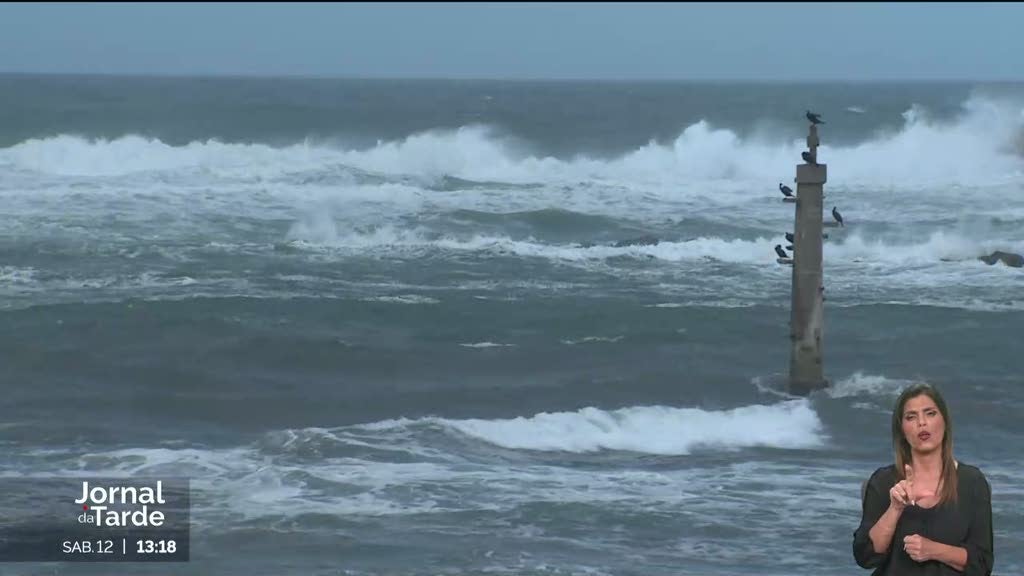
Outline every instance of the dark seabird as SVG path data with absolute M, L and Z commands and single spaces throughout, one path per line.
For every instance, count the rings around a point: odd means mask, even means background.
M 789 255 L 782 249 L 781 245 L 776 245 L 774 248 L 776 253 L 780 258 L 784 258 L 788 259 Z
M 786 250 L 791 251 L 793 251 L 793 247 L 792 245 L 788 245 L 786 248 Z
M 806 117 L 811 123 L 816 125 L 825 123 L 820 118 L 820 114 L 810 112 L 808 109 L 806 112 Z
M 785 233 L 785 237 L 788 242 L 793 243 L 794 241 L 794 235 L 791 233 L 787 233 L 789 232 Z
M 841 225 L 839 226 L 845 226 L 841 215 L 838 211 L 836 207 L 833 207 L 832 211 L 832 215 L 835 220 Z
M 792 189 L 790 187 L 783 185 L 785 184 L 780 183 L 779 186 L 780 191 L 782 192 L 784 196 L 788 197 L 792 197 L 793 193 Z
M 814 157 L 807 150 L 801 153 L 802 158 L 807 164 L 818 165 Z

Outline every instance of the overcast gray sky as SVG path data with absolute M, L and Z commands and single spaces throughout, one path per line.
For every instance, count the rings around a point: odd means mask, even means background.
M 0 72 L 342 76 L 375 77 L 671 79 L 1024 79 L 1024 4 L 873 3 L 869 4 L 585 4 L 527 3 L 425 4 L 25 4 L 0 4 Z

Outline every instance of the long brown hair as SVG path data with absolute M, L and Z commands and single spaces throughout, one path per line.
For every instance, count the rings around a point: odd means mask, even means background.
M 892 438 L 895 457 L 895 471 L 898 478 L 904 479 L 905 465 L 912 464 L 911 448 L 903 433 L 902 426 L 903 413 L 906 403 L 911 399 L 921 395 L 926 395 L 933 400 L 944 420 L 945 430 L 941 446 L 942 456 L 942 469 L 939 490 L 939 504 L 957 501 L 958 477 L 953 452 L 953 426 L 946 403 L 939 391 L 927 383 L 917 383 L 903 390 L 897 401 L 892 417 Z

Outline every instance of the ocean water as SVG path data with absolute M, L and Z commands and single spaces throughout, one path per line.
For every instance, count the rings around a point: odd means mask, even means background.
M 892 460 L 887 421 L 899 389 L 914 381 L 932 382 L 945 394 L 952 410 L 957 459 L 981 467 L 992 485 L 997 575 L 1024 573 L 1024 378 L 1021 374 L 1024 271 L 975 259 L 996 249 L 1024 253 L 1024 85 L 406 81 L 2 76 L 0 80 L 0 399 L 0 476 L 188 476 L 192 483 L 192 561 L 175 565 L 8 564 L 4 574 L 388 575 L 551 574 L 563 575 L 863 574 L 850 553 L 862 480 Z M 792 226 L 793 206 L 781 202 L 778 183 L 793 184 L 809 108 L 822 114 L 820 160 L 829 166 L 825 209 L 837 206 L 847 221 L 825 243 L 825 370 L 833 386 L 804 398 L 786 395 L 790 269 L 776 264 L 772 248 Z M 658 237 L 654 245 L 614 246 L 644 236 Z

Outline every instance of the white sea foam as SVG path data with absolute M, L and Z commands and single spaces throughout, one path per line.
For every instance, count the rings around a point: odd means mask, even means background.
M 500 511 L 540 502 L 577 503 L 636 511 L 684 512 L 691 521 L 721 523 L 722 513 L 767 499 L 780 504 L 783 515 L 736 516 L 743 522 L 805 524 L 824 511 L 839 514 L 857 505 L 857 487 L 862 476 L 843 463 L 782 462 L 777 459 L 746 458 L 701 466 L 669 466 L 650 469 L 645 455 L 677 455 L 704 448 L 718 450 L 764 445 L 785 449 L 819 448 L 827 439 L 807 398 L 727 410 L 677 409 L 662 407 L 636 407 L 612 411 L 589 409 L 509 420 L 459 420 L 439 418 L 396 419 L 336 428 L 289 429 L 272 432 L 254 445 L 225 448 L 200 448 L 169 442 L 167 447 L 140 447 L 95 451 L 41 449 L 31 451 L 32 476 L 81 477 L 184 476 L 191 477 L 193 519 L 200 526 L 230 531 L 238 522 L 256 518 L 287 519 L 309 514 L 334 514 L 348 517 L 417 515 L 474 510 Z M 483 462 L 462 449 L 452 450 L 436 433 L 441 431 L 516 450 L 583 452 L 622 450 L 613 466 L 577 467 L 524 452 L 513 458 L 487 456 Z M 884 378 L 856 373 L 846 384 L 854 396 L 888 394 Z M 21 477 L 17 471 L 0 467 L 0 477 Z M 1000 478 L 1015 478 L 1015 469 L 993 473 Z
M 612 411 L 590 408 L 568 413 L 542 413 L 533 416 L 502 420 L 437 420 L 445 425 L 464 434 L 505 448 L 548 451 L 589 452 L 604 450 L 618 450 L 667 455 L 688 454 L 697 449 L 735 449 L 758 446 L 794 449 L 812 448 L 824 445 L 825 435 L 821 421 L 807 402 L 799 400 L 772 405 L 756 405 L 718 411 L 695 408 L 675 408 L 659 406 L 625 408 Z
M 0 151 L 0 164 L 56 175 L 113 176 L 154 171 L 191 171 L 224 176 L 263 178 L 343 167 L 385 175 L 422 177 L 430 181 L 445 176 L 481 181 L 518 182 L 547 182 L 593 180 L 634 184 L 649 182 L 705 185 L 677 190 L 707 198 L 707 184 L 726 182 L 759 183 L 777 181 L 779 174 L 789 173 L 804 146 L 802 139 L 784 144 L 742 138 L 735 133 L 701 121 L 681 129 L 680 135 L 670 144 L 651 143 L 607 161 L 580 156 L 560 159 L 530 155 L 487 126 L 467 126 L 453 130 L 431 130 L 365 149 L 345 149 L 307 142 L 278 148 L 262 144 L 227 144 L 213 140 L 176 146 L 130 134 L 113 140 L 91 140 L 68 135 L 29 140 Z M 853 146 L 822 145 L 818 156 L 830 165 L 830 181 L 849 186 L 867 185 L 916 189 L 937 184 L 975 186 L 1022 181 L 1024 170 L 1017 148 L 1024 122 L 1020 104 L 977 96 L 967 99 L 958 118 L 942 122 L 932 120 L 916 106 L 906 112 L 902 128 Z
M 0 266 L 0 283 L 10 284 L 16 286 L 22 286 L 34 284 L 37 270 L 31 267 Z
M 623 336 L 619 336 L 611 337 L 589 336 L 578 339 L 564 339 L 560 340 L 563 344 L 570 345 L 574 345 L 590 343 L 616 343 L 623 339 Z
M 1024 251 L 1024 241 L 1010 241 L 990 239 L 982 237 L 968 237 L 955 232 L 938 230 L 929 234 L 926 239 L 911 242 L 903 241 L 869 240 L 857 231 L 843 238 L 828 242 L 824 245 L 825 257 L 829 262 L 865 262 L 870 264 L 897 265 L 931 264 L 963 261 L 977 267 L 985 265 L 976 259 L 995 250 L 1019 252 Z
M 687 277 L 655 279 L 691 292 L 664 291 L 667 305 L 751 306 L 789 271 L 776 265 L 773 248 L 789 224 L 772 184 L 790 172 L 803 142 L 774 143 L 698 122 L 684 128 L 672 143 L 650 143 L 612 158 L 541 158 L 484 126 L 429 131 L 359 149 L 310 142 L 280 147 L 207 141 L 178 146 L 131 135 L 107 141 L 65 135 L 31 140 L 0 150 L 0 167 L 10 168 L 0 180 L 0 190 L 18 236 L 49 235 L 84 240 L 89 249 L 113 241 L 126 257 L 141 261 L 150 254 L 136 247 L 143 234 L 160 231 L 152 250 L 173 261 L 200 260 L 219 251 L 263 256 L 272 247 L 314 261 L 386 256 L 417 258 L 425 255 L 536 258 L 595 271 L 641 277 L 657 266 L 660 274 L 681 273 Z M 872 301 L 913 300 L 892 288 L 914 290 L 918 300 L 971 309 L 1019 309 L 1019 304 L 988 293 L 1020 282 L 1020 270 L 982 264 L 975 258 L 995 250 L 1024 253 L 1024 238 L 1008 225 L 1024 212 L 1017 193 L 1024 180 L 1020 145 L 1024 115 L 1019 104 L 973 96 L 957 118 L 938 123 L 916 106 L 906 113 L 903 126 L 859 144 L 820 149 L 832 161 L 828 204 L 839 203 L 851 227 L 831 230 L 824 248 L 829 291 L 837 297 L 866 279 L 885 293 L 860 292 Z M 463 208 L 495 213 L 552 208 L 640 221 L 664 221 L 666 213 L 689 213 L 698 218 L 779 229 L 779 236 L 731 238 L 724 234 L 670 239 L 651 246 L 581 246 L 592 238 L 511 237 L 500 230 L 451 229 L 434 216 Z M 74 278 L 14 272 L 9 267 L 0 272 L 7 296 L 30 292 L 155 290 L 167 287 L 197 295 L 199 287 L 214 288 L 208 278 L 127 277 L 121 272 L 69 272 Z M 750 284 L 721 291 L 718 298 L 693 297 L 693 282 L 715 282 L 715 275 L 694 276 L 691 271 L 722 263 L 746 266 Z M 462 190 L 426 189 L 444 175 L 498 184 Z M 177 241 L 212 231 L 217 235 L 202 249 L 163 248 L 160 240 Z M 308 184 L 294 177 L 305 173 L 360 174 L 337 185 Z M 963 225 L 928 227 L 921 223 L 946 220 L 960 209 L 971 213 Z M 133 231 L 89 224 L 112 214 Z M 267 220 L 277 237 L 233 240 L 241 233 L 257 235 Z M 905 227 L 870 233 L 864 223 L 910 223 Z M 535 188 L 502 191 L 500 182 L 544 183 Z M 953 284 L 973 288 L 969 297 L 940 289 Z M 20 185 L 31 174 L 40 181 L 31 186 Z M 270 184 L 251 185 L 256 180 L 278 178 Z M 984 192 L 985 203 L 966 195 Z M 737 271 L 717 267 L 727 277 Z M 291 221 L 285 233 L 278 223 Z
M 913 380 L 893 379 L 880 375 L 870 375 L 859 371 L 848 377 L 837 381 L 829 388 L 823 392 L 832 398 L 841 398 L 865 396 L 896 397 L 902 389 L 915 382 Z
M 392 226 L 383 226 L 367 232 L 339 231 L 333 222 L 326 218 L 311 226 L 306 223 L 294 226 L 289 236 L 296 246 L 314 249 L 325 247 L 357 251 L 370 249 L 480 251 L 572 261 L 590 261 L 621 257 L 652 258 L 673 262 L 695 262 L 712 261 L 757 265 L 774 262 L 773 246 L 784 241 L 780 238 L 763 237 L 752 240 L 712 237 L 702 237 L 676 241 L 663 241 L 655 245 L 617 247 L 606 245 L 584 247 L 579 244 L 550 244 L 535 240 L 517 240 L 506 237 L 477 235 L 460 237 L 439 236 L 420 229 L 398 229 Z M 1024 241 L 1008 241 L 965 236 L 957 231 L 933 231 L 925 239 L 905 240 L 867 239 L 858 231 L 834 233 L 835 238 L 824 244 L 826 262 L 866 264 L 873 266 L 902 266 L 920 264 L 947 264 L 960 261 L 974 267 L 984 266 L 976 257 L 998 250 L 1024 253 Z
M 485 342 L 469 343 L 462 343 L 458 345 L 468 348 L 484 349 L 489 348 L 514 347 L 516 346 L 515 344 L 497 343 L 486 341 Z
M 386 296 L 381 296 L 362 298 L 361 301 L 400 304 L 423 305 L 429 305 L 438 304 L 441 302 L 434 298 L 412 294 L 404 294 L 406 295 Z

